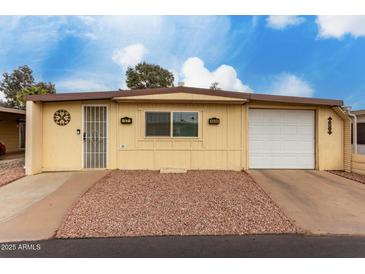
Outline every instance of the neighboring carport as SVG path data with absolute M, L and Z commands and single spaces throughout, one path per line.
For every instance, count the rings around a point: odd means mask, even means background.
M 307 232 L 318 234 L 342 234 L 365 235 L 365 185 L 324 171 L 302 170 L 250 170 L 249 173 L 254 179 L 269 195 L 297 225 Z
M 12 153 L 24 151 L 25 147 L 25 111 L 17 109 L 2 107 L 0 105 L 0 142 L 6 146 L 6 153 Z

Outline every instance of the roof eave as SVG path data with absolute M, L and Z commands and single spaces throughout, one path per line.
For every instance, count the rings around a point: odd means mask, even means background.
M 253 101 L 268 102 L 285 103 L 309 105 L 343 106 L 343 101 L 339 100 L 314 98 L 299 97 L 276 95 L 249 93 L 219 90 L 214 90 L 198 88 L 184 87 L 174 87 L 170 88 L 160 88 L 150 89 L 109 91 L 101 92 L 70 93 L 36 95 L 29 95 L 26 100 L 33 101 L 49 102 L 66 101 L 100 100 L 102 100 L 117 98 L 125 98 L 135 96 L 178 93 L 180 92 L 193 94 L 210 95 L 222 97 L 241 99 L 248 101 L 253 100 Z
M 245 99 L 235 99 L 231 100 L 227 99 L 221 99 L 217 100 L 217 99 L 212 100 L 206 99 L 143 99 L 145 98 L 140 99 L 136 98 L 120 97 L 116 97 L 111 99 L 114 100 L 112 101 L 127 103 L 173 103 L 194 104 L 203 104 L 201 103 L 208 104 L 244 104 L 249 100 Z
M 5 113 L 13 114 L 24 115 L 26 114 L 25 110 L 15 109 L 14 108 L 0 107 L 0 112 Z
M 343 101 L 341 100 L 330 99 L 314 98 L 302 97 L 288 96 L 276 95 L 260 94 L 256 94 L 252 93 L 249 100 L 254 101 L 266 102 L 285 103 L 297 104 L 306 105 L 314 105 L 335 106 L 343 106 Z

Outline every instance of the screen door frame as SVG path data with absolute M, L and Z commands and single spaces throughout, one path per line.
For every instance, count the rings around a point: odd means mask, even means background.
M 81 136 L 82 144 L 81 142 L 82 150 L 82 169 L 107 169 L 109 158 L 108 160 L 109 152 L 109 141 L 108 143 L 109 137 L 109 106 L 106 104 L 84 104 L 81 106 L 82 116 L 82 132 Z M 106 109 L 106 113 L 105 122 L 106 120 L 105 127 L 106 132 L 105 139 L 106 143 L 105 160 L 105 166 L 103 167 L 86 167 L 85 154 L 84 144 L 85 124 L 85 109 L 88 107 L 105 107 Z

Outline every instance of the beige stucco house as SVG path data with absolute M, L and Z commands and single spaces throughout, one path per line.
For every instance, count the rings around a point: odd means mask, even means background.
M 45 171 L 87 170 L 96 168 L 107 169 L 143 169 L 158 170 L 167 168 L 196 169 L 216 169 L 231 170 L 276 168 L 287 169 L 351 170 L 351 121 L 341 108 L 343 102 L 339 100 L 294 97 L 235 92 L 184 87 L 168 88 L 122 91 L 58 94 L 28 96 L 27 105 L 27 125 L 26 174 L 33 174 Z
M 25 147 L 25 116 L 26 112 L 24 110 L 14 109 L 15 108 L 0 107 L 0 142 L 4 144 L 6 148 L 7 153 L 17 152 L 24 151 Z

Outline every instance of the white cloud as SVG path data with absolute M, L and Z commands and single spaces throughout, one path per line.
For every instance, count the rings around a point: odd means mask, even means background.
M 324 38 L 335 38 L 339 39 L 346 35 L 346 34 L 351 35 L 355 37 L 365 36 L 365 16 L 317 16 L 316 22 L 319 28 L 319 37 Z
M 276 77 L 276 78 L 270 88 L 272 94 L 279 95 L 295 96 L 308 97 L 312 97 L 314 93 L 314 91 L 310 85 L 310 84 L 305 81 L 302 79 L 292 74 L 287 73 L 283 73 Z
M 129 66 L 133 66 L 142 61 L 148 51 L 143 44 L 139 43 L 135 44 L 132 44 L 125 47 L 121 49 L 115 50 L 113 54 L 112 59 L 115 63 L 119 64 L 125 71 Z
M 290 26 L 293 26 L 302 24 L 305 20 L 303 17 L 297 16 L 274 15 L 273 15 L 271 15 L 267 17 L 266 21 L 268 26 L 274 29 L 278 29 L 281 30 L 286 28 Z
M 0 46 L 0 74 L 6 71 L 10 71 L 19 65 L 28 64 L 34 71 L 36 78 L 45 81 L 59 82 L 63 84 L 70 79 L 80 79 L 89 83 L 91 87 L 101 85 L 116 89 L 122 87 L 125 74 L 123 67 L 135 63 L 138 56 L 132 54 L 133 59 L 123 58 L 123 49 L 136 43 L 140 43 L 148 50 L 147 61 L 157 64 L 179 73 L 184 62 L 188 56 L 197 56 L 208 62 L 225 59 L 227 55 L 231 55 L 233 50 L 237 50 L 236 45 L 227 43 L 231 36 L 232 23 L 230 18 L 226 16 L 25 16 L 21 17 L 7 16 L 0 17 L 0 41 L 7 41 Z M 84 85 L 76 86 L 66 82 L 64 87 L 71 91 L 80 88 L 85 90 Z M 47 66 L 59 58 L 63 60 L 51 69 Z M 111 59 L 114 52 L 117 64 Z M 241 43 L 240 47 L 245 47 L 246 41 Z M 57 85 L 58 91 L 63 86 Z M 67 58 L 64 58 L 66 50 Z
M 92 91 L 102 91 L 109 90 L 110 88 L 104 84 L 97 81 L 84 78 L 70 78 L 56 82 L 56 87 L 58 92 L 73 92 Z
M 221 89 L 228 90 L 232 90 L 244 92 L 253 92 L 250 88 L 242 83 L 240 79 L 237 77 L 237 73 L 233 67 L 228 65 L 223 64 L 213 71 L 209 71 L 205 66 L 203 61 L 197 57 L 192 57 L 187 59 L 184 63 L 182 67 L 181 74 L 182 80 L 185 86 L 208 88 L 214 82 L 218 82 Z
M 0 101 L 4 101 L 5 100 L 5 96 L 3 92 L 0 92 Z

